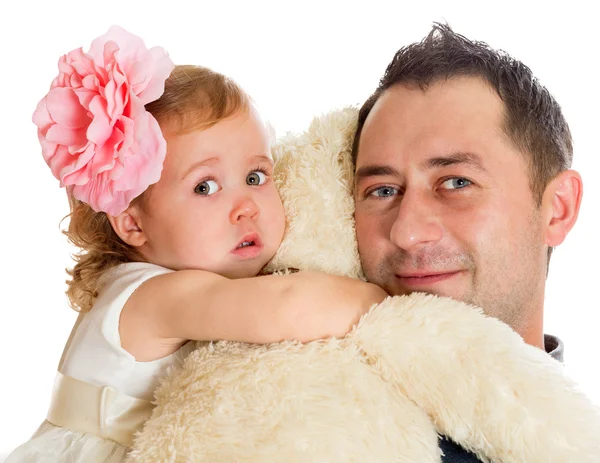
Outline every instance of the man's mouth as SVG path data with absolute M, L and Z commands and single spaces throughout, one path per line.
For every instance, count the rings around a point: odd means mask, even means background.
M 428 285 L 449 279 L 460 273 L 460 271 L 451 271 L 443 272 L 438 271 L 434 272 L 426 272 L 410 273 L 408 272 L 394 275 L 404 286 L 411 287 L 415 287 Z

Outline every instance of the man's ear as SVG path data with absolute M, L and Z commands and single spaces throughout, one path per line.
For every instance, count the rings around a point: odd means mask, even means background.
M 116 216 L 107 215 L 111 225 L 116 234 L 126 243 L 133 247 L 137 247 L 141 246 L 147 242 L 147 238 L 142 228 L 142 223 L 140 210 L 138 206 L 134 205 L 130 205 L 124 212 Z
M 545 244 L 551 247 L 560 245 L 574 225 L 577 219 L 579 213 L 583 191 L 582 179 L 579 173 L 573 170 L 567 170 L 558 174 L 547 187 L 544 194 L 542 205 L 544 212 L 545 234 Z

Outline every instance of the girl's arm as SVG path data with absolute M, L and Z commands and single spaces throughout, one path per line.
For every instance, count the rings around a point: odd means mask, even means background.
M 327 337 L 340 337 L 346 334 L 371 306 L 382 301 L 388 295 L 378 286 L 353 279 L 314 272 L 303 272 L 282 276 L 264 276 L 241 279 L 229 279 L 213 273 L 197 270 L 183 270 L 151 278 L 140 286 L 127 301 L 121 314 L 119 329 L 122 346 L 140 361 L 156 359 L 171 353 L 187 340 L 224 340 L 263 344 L 285 340 L 297 340 L 304 342 Z

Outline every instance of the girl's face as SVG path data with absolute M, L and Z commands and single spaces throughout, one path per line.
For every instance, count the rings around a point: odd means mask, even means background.
M 241 112 L 207 129 L 182 135 L 166 135 L 167 153 L 161 178 L 146 194 L 138 209 L 139 225 L 147 240 L 139 249 L 143 256 L 153 263 L 177 270 L 186 269 L 202 269 L 231 278 L 254 277 L 273 256 L 281 243 L 285 227 L 285 219 L 283 206 L 273 179 L 273 161 L 270 151 L 269 136 L 265 125 L 252 107 L 248 112 Z

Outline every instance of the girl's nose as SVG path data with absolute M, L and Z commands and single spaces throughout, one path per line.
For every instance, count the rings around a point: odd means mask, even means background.
M 259 214 L 259 208 L 258 206 L 251 196 L 245 196 L 238 199 L 235 204 L 231 211 L 230 216 L 230 220 L 232 224 L 238 223 L 242 218 L 256 219 Z

